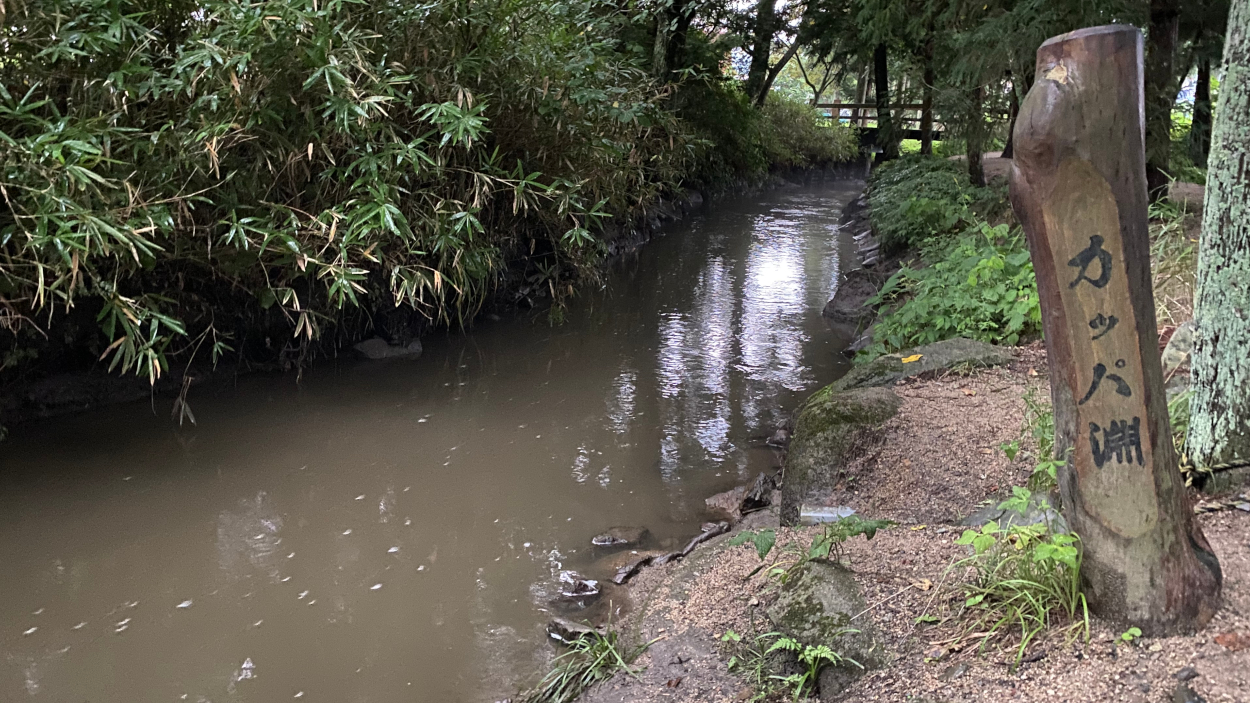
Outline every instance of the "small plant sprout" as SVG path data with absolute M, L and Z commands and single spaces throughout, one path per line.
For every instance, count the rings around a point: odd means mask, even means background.
M 777 680 L 790 689 L 796 701 L 816 688 L 820 671 L 830 665 L 836 666 L 846 662 L 863 669 L 861 664 L 836 652 L 826 645 L 807 645 L 788 637 L 781 637 L 769 647 L 766 653 L 785 651 L 795 654 L 802 671 L 785 676 L 774 675 L 770 678 Z M 857 634 L 858 630 L 842 629 L 836 635 Z
M 1130 644 L 1142 635 L 1142 631 L 1137 627 L 1134 626 L 1129 628 L 1119 636 L 1119 640 L 1124 643 Z

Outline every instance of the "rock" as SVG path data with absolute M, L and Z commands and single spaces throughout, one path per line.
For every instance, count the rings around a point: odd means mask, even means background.
M 715 519 L 728 521 L 732 523 L 738 522 L 742 516 L 742 504 L 750 488 L 744 485 L 709 497 L 705 501 L 708 514 Z
M 962 338 L 954 338 L 879 357 L 867 364 L 853 368 L 848 374 L 834 383 L 830 388 L 839 391 L 891 385 L 900 379 L 925 373 L 965 366 L 986 367 L 1005 364 L 1013 358 L 1007 349 L 981 342 Z M 919 355 L 914 362 L 905 363 L 901 360 Z
M 876 327 L 876 323 L 871 325 L 844 350 L 844 354 L 852 357 L 859 352 L 868 348 L 873 342 Z
M 405 346 L 391 345 L 378 336 L 356 344 L 353 348 L 364 357 L 371 360 L 377 360 L 391 358 L 420 356 L 423 349 L 420 340 L 414 340 Z
M 843 656 L 858 662 L 859 666 L 846 662 L 838 666 L 829 666 L 822 670 L 818 681 L 821 701 L 831 701 L 865 671 L 879 667 L 886 661 L 875 627 L 865 614 L 852 622 L 851 618 L 866 611 L 866 605 L 851 572 L 838 565 L 821 562 L 809 562 L 783 586 L 777 600 L 767 611 L 768 615 L 776 630 L 807 645 L 826 645 Z
M 667 552 L 663 550 L 638 551 L 622 552 L 612 559 L 606 560 L 602 563 L 610 572 L 609 581 L 616 585 L 622 585 L 636 574 L 644 567 L 654 563 L 664 564 L 670 561 L 673 555 L 678 553 Z
M 596 628 L 561 617 L 553 617 L 546 628 L 551 637 L 565 643 L 569 643 L 590 635 L 600 634 Z
M 1026 526 L 1045 522 L 1049 524 L 1052 532 L 1059 533 L 1069 532 L 1066 521 L 1047 496 L 1041 493 L 1034 493 L 1030 498 L 1024 512 L 999 508 L 1000 502 L 996 502 L 971 514 L 959 523 L 968 527 L 980 527 L 991 521 L 997 522 L 1000 526 L 1005 527 L 1009 525 Z
M 1189 681 L 1199 676 L 1199 674 L 1195 667 L 1191 666 L 1186 666 L 1175 673 L 1174 676 L 1178 681 L 1185 682 Z
M 559 576 L 561 583 L 561 596 L 564 600 L 584 603 L 593 600 L 602 592 L 597 580 L 585 579 L 575 572 L 569 571 L 562 571 Z
M 766 440 L 766 444 L 770 446 L 783 448 L 788 445 L 790 438 L 790 431 L 784 428 L 779 428 Z
M 1176 328 L 1161 355 L 1163 370 L 1165 377 L 1171 375 L 1178 369 L 1188 364 L 1192 350 L 1195 327 L 1193 319 L 1182 323 Z
M 883 388 L 868 388 L 839 393 L 827 387 L 812 395 L 801 407 L 785 463 L 780 516 L 782 525 L 796 525 L 799 519 L 800 506 L 807 505 L 815 507 L 827 505 L 833 491 L 851 464 L 884 441 L 884 423 L 896 414 L 902 402 L 891 390 Z
M 606 531 L 592 538 L 592 545 L 602 547 L 619 547 L 640 545 L 649 535 L 648 529 L 644 527 L 625 527 L 619 526 L 610 528 Z
M 945 668 L 938 678 L 943 681 L 950 681 L 959 678 L 968 672 L 969 666 L 965 663 L 953 664 Z
M 701 208 L 704 204 L 704 197 L 702 193 L 696 190 L 690 189 L 686 189 L 682 199 L 683 204 L 689 211 Z
M 730 528 L 730 524 L 724 521 L 713 523 L 706 523 L 703 527 L 702 533 L 690 540 L 680 553 L 680 556 L 687 556 L 699 545 L 717 536 L 728 532 Z M 665 562 L 672 560 L 666 559 Z
M 872 307 L 865 305 L 865 301 L 874 296 L 886 280 L 886 275 L 862 269 L 852 269 L 844 276 L 833 298 L 825 306 L 823 314 L 832 324 L 857 325 L 870 321 L 876 314 Z
M 740 512 L 745 513 L 767 508 L 771 503 L 775 482 L 772 476 L 760 473 L 740 503 Z
M 1206 703 L 1205 699 L 1192 690 L 1186 682 L 1180 682 L 1175 688 L 1172 699 L 1173 703 Z

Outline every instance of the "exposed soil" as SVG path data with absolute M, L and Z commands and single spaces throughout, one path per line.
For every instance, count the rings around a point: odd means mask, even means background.
M 845 559 L 853 570 L 893 660 L 887 667 L 867 674 L 846 691 L 843 700 L 952 702 L 959 701 L 1171 702 L 1187 700 L 1177 686 L 1185 685 L 1208 702 L 1250 702 L 1250 513 L 1235 509 L 1203 514 L 1197 518 L 1223 566 L 1225 606 L 1204 630 L 1192 636 L 1142 639 L 1118 645 L 1120 630 L 1094 617 L 1089 642 L 1054 629 L 1030 647 L 1023 663 L 1013 672 L 1015 636 L 992 639 L 983 653 L 973 644 L 954 644 L 961 627 L 954 618 L 964 598 L 957 585 L 962 575 L 948 567 L 968 553 L 953 542 L 963 530 L 954 522 L 986 501 L 996 500 L 1028 477 L 1028 461 L 1007 461 L 999 444 L 1021 437 L 1025 394 L 1031 387 L 1047 399 L 1044 352 L 1036 345 L 1022 349 L 1012 367 L 901 383 L 895 389 L 904 399 L 902 411 L 889 425 L 886 446 L 875 456 L 865 459 L 839 497 L 867 517 L 888 517 L 902 523 L 868 541 L 857 537 L 846 544 Z M 770 631 L 764 610 L 773 596 L 770 579 L 750 573 L 761 564 L 751 544 L 730 548 L 722 537 L 683 563 L 645 570 L 630 587 L 638 610 L 621 624 L 627 638 L 640 643 L 660 637 L 637 662 L 644 668 L 636 678 L 620 674 L 584 697 L 593 703 L 660 701 L 751 701 L 756 687 L 726 671 L 733 647 L 719 640 L 727 629 L 746 635 Z M 780 529 L 779 543 L 807 541 L 819 528 Z M 775 522 L 775 512 L 751 516 L 754 526 Z M 922 615 L 938 616 L 939 625 L 915 624 Z

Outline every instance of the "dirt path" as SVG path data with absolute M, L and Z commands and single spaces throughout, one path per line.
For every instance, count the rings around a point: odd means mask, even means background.
M 838 498 L 868 517 L 888 517 L 901 523 L 868 541 L 858 537 L 847 543 L 845 555 L 885 642 L 891 663 L 854 683 L 839 700 L 950 703 L 958 701 L 1061 701 L 1072 703 L 1250 702 L 1250 514 L 1234 508 L 1197 517 L 1223 566 L 1225 606 L 1207 628 L 1192 636 L 1120 642 L 1120 629 L 1094 618 L 1088 643 L 1053 630 L 1029 648 L 1025 663 L 1013 671 L 1015 637 L 992 640 L 986 651 L 953 643 L 960 630 L 955 618 L 965 599 L 949 566 L 968 552 L 954 542 L 964 529 L 955 522 L 980 505 L 996 500 L 1028 477 L 1029 463 L 1022 457 L 1008 462 L 999 445 L 1019 437 L 1028 388 L 1046 395 L 1044 353 L 1036 346 L 1021 350 L 1016 364 L 971 375 L 912 381 L 894 387 L 904 400 L 902 412 L 889 424 L 885 448 L 856 466 Z M 737 702 L 757 700 L 753 683 L 728 671 L 728 657 L 743 650 L 720 641 L 729 629 L 748 638 L 770 630 L 764 610 L 775 597 L 775 586 L 764 575 L 751 573 L 762 564 L 751 545 L 728 547 L 723 537 L 685 562 L 646 570 L 631 587 L 637 611 L 621 625 L 635 643 L 660 638 L 638 662 L 643 669 L 636 678 L 620 674 L 583 698 L 594 703 L 624 703 L 662 701 Z M 808 541 L 818 528 L 780 529 L 779 543 Z M 749 518 L 756 527 L 776 523 L 776 513 L 760 513 Z M 938 624 L 917 624 L 922 615 L 937 617 Z

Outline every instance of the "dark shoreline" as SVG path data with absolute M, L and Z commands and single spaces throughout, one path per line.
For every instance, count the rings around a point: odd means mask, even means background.
M 277 363 L 256 366 L 238 363 L 214 369 L 208 362 L 198 362 L 182 369 L 171 369 L 153 384 L 139 377 L 107 372 L 101 361 L 88 370 L 67 370 L 33 378 L 19 378 L 0 391 L 0 442 L 9 427 L 144 399 L 171 401 L 180 395 L 186 377 L 193 392 L 229 387 L 241 377 L 264 373 L 288 373 Z M 678 198 L 660 200 L 629 222 L 609 225 L 604 231 L 609 253 L 603 264 L 609 265 L 620 256 L 637 249 L 655 237 L 664 236 L 667 227 L 712 206 L 721 199 L 756 195 L 780 188 L 818 184 L 826 181 L 862 179 L 868 166 L 865 162 L 853 162 L 820 169 L 797 169 L 774 173 L 761 180 L 739 179 L 725 188 L 710 193 L 689 189 Z M 547 299 L 522 300 L 523 279 L 511 271 L 504 276 L 476 318 L 497 317 L 548 304 Z M 349 342 L 314 360 L 312 364 L 355 356 Z M 461 333 L 472 329 L 472 321 Z

